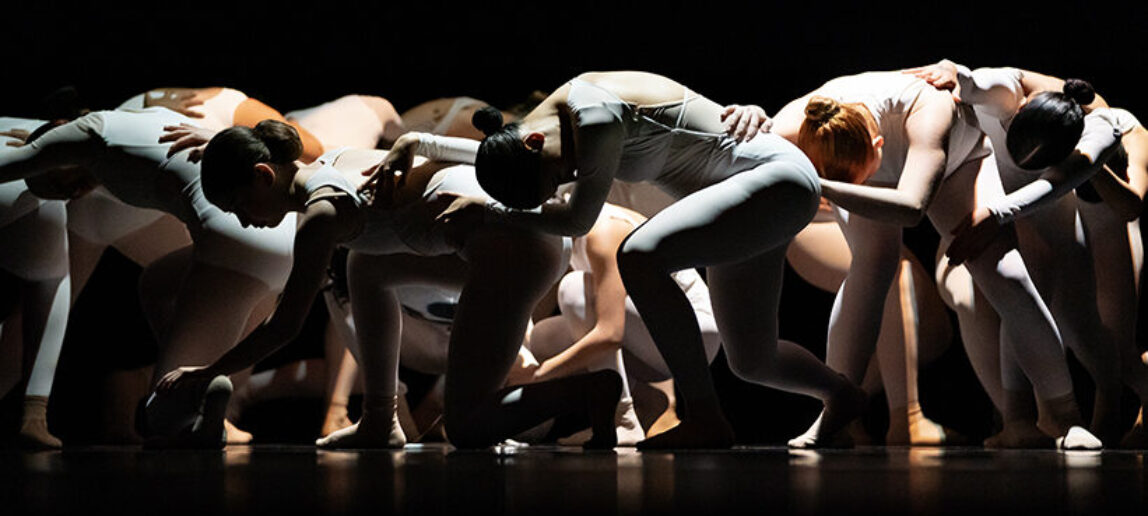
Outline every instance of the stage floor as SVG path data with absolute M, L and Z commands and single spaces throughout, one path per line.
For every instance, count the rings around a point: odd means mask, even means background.
M 231 446 L 224 451 L 147 451 L 134 447 L 96 447 L 34 453 L 0 450 L 0 514 L 226 514 L 317 514 L 354 513 L 422 515 L 444 513 L 487 514 L 765 514 L 998 514 L 1148 514 L 1144 452 L 987 451 L 977 448 L 945 448 L 861 447 L 850 450 L 810 452 L 771 447 L 679 453 L 583 452 L 578 448 L 534 447 L 463 453 L 441 445 L 411 446 L 404 451 L 326 452 L 303 446 Z

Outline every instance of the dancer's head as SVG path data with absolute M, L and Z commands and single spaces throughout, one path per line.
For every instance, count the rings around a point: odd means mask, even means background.
M 1006 144 L 1009 154 L 1017 165 L 1028 170 L 1039 170 L 1060 162 L 1070 155 L 1078 142 L 1084 128 L 1084 112 L 1082 106 L 1091 103 L 1095 97 L 1095 92 L 1088 82 L 1077 79 L 1067 79 L 1061 92 L 1035 92 L 1027 96 L 1011 122 L 1007 133 Z
M 99 181 L 87 165 L 69 165 L 50 169 L 24 180 L 28 188 L 35 196 L 45 199 L 66 200 L 76 199 L 88 193 L 98 185 Z M 54 128 L 65 124 L 68 120 L 62 119 L 56 119 L 45 123 L 32 131 L 24 141 L 24 145 L 29 145 Z
M 833 99 L 821 96 L 812 96 L 805 107 L 805 117 L 799 130 L 797 145 L 807 155 L 822 177 L 832 180 L 853 183 L 861 183 L 874 173 L 881 163 L 881 150 L 884 140 L 875 121 L 864 105 L 859 103 L 839 103 Z
M 475 163 L 477 178 L 480 185 L 491 197 L 512 208 L 529 209 L 537 207 L 553 195 L 561 181 L 557 175 L 548 172 L 542 165 L 542 149 L 546 138 L 539 132 L 524 133 L 519 123 L 503 124 L 502 112 L 489 106 L 476 111 L 471 122 L 486 135 L 479 147 Z
M 264 120 L 252 128 L 238 126 L 227 129 L 215 135 L 204 150 L 201 171 L 203 191 L 208 200 L 225 211 L 236 214 L 244 225 L 276 226 L 289 210 L 289 184 L 297 168 L 294 162 L 301 156 L 303 149 L 302 143 L 296 130 L 288 124 L 273 120 Z

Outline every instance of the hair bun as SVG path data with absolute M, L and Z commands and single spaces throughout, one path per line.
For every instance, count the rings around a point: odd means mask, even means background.
M 1092 86 L 1089 82 L 1079 79 L 1067 79 L 1063 87 L 1063 93 L 1081 105 L 1090 104 L 1095 98 L 1095 92 Z
M 812 96 L 805 107 L 805 112 L 806 118 L 814 122 L 823 123 L 829 120 L 839 112 L 841 108 L 840 104 L 835 100 L 831 98 L 822 96 Z
M 500 130 L 503 126 L 503 117 L 500 110 L 491 106 L 485 106 L 473 113 L 471 123 L 478 129 L 488 136 Z
M 303 152 L 303 144 L 295 128 L 288 124 L 277 120 L 268 119 L 260 122 L 253 128 L 252 133 L 257 138 L 266 146 L 270 154 L 269 161 L 276 163 L 288 163 L 299 159 Z

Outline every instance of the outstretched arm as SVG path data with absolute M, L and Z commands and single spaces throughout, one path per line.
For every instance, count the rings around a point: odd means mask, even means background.
M 24 179 L 44 172 L 63 167 L 78 166 L 89 166 L 99 159 L 106 148 L 104 142 L 100 136 L 102 121 L 98 114 L 90 114 L 50 130 L 29 144 L 17 147 L 6 147 L 0 154 L 0 183 Z

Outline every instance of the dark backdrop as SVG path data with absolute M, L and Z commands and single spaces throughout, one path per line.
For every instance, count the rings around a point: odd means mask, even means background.
M 110 108 L 134 94 L 156 86 L 230 86 L 284 111 L 312 106 L 352 92 L 387 96 L 400 111 L 432 97 L 468 95 L 499 105 L 513 105 L 535 89 L 548 91 L 584 70 L 639 69 L 666 74 L 720 103 L 758 103 L 771 112 L 832 77 L 868 70 L 893 69 L 933 62 L 944 57 L 972 66 L 1011 65 L 1059 76 L 1088 78 L 1110 102 L 1146 116 L 1144 36 L 1148 2 L 916 2 L 657 2 L 587 1 L 494 3 L 476 2 L 461 8 L 458 2 L 358 2 L 326 0 L 301 9 L 290 2 L 267 1 L 212 3 L 156 2 L 141 4 L 34 2 L 4 6 L 1 21 L 5 65 L 0 86 L 0 115 L 43 117 L 43 95 L 63 85 L 76 85 L 91 108 Z M 112 254 L 77 307 L 53 399 L 55 432 L 81 440 L 95 415 L 80 374 L 104 356 L 107 369 L 147 363 L 147 332 L 136 314 L 130 282 L 138 272 Z M 719 359 L 714 373 L 742 442 L 780 442 L 804 428 L 817 412 L 818 403 L 745 384 L 733 378 Z M 988 433 L 992 414 L 957 344 L 939 363 L 921 375 L 926 413 L 975 435 Z M 782 318 L 782 334 L 823 354 L 826 316 L 833 297 L 811 288 L 788 271 Z M 907 231 L 908 245 L 930 264 L 937 235 L 928 227 Z

